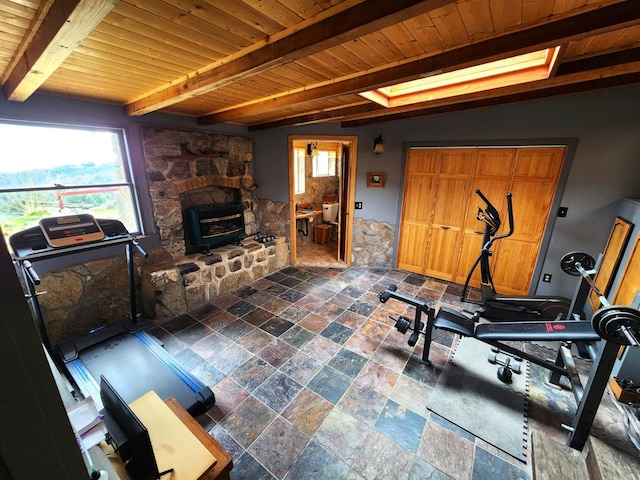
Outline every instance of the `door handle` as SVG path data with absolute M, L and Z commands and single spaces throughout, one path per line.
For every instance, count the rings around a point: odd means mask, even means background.
M 452 227 L 446 226 L 441 226 L 440 228 L 444 230 L 448 230 Z

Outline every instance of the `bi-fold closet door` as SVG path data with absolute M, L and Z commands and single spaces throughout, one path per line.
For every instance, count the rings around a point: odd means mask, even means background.
M 476 219 L 477 208 L 485 205 L 475 192 L 479 188 L 491 201 L 502 215 L 502 227 L 499 234 L 507 231 L 506 194 L 511 191 L 513 197 L 515 230 L 513 236 L 495 243 L 491 261 L 493 278 L 497 290 L 503 294 L 524 294 L 528 292 L 535 267 L 566 151 L 565 145 L 539 147 L 478 147 L 410 148 L 407 155 L 397 258 L 397 268 L 463 284 L 470 268 L 480 252 L 484 224 Z M 480 286 L 479 269 L 472 278 L 471 286 Z

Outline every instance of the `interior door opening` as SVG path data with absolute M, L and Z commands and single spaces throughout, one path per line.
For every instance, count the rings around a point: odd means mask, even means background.
M 357 137 L 327 136 L 307 136 L 291 135 L 289 139 L 289 183 L 290 187 L 291 265 L 314 266 L 345 267 L 350 265 L 352 229 L 352 200 L 354 196 L 357 143 Z

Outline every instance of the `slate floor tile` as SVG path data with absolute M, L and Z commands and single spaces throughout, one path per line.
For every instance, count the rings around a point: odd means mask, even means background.
M 375 425 L 377 431 L 414 453 L 417 451 L 426 421 L 426 419 L 397 403 L 392 400 L 388 400 L 378 420 Z
M 294 325 L 293 323 L 283 318 L 277 317 L 272 316 L 271 319 L 262 324 L 260 327 L 262 329 L 269 333 L 275 337 L 279 337 L 281 335 Z
M 350 386 L 351 378 L 330 367 L 324 366 L 309 383 L 307 387 L 335 405 Z
M 293 465 L 284 480 L 317 479 L 346 480 L 349 473 L 349 467 L 337 457 L 317 443 L 312 440 L 304 450 Z
M 332 404 L 310 390 L 303 388 L 295 399 L 281 412 L 282 416 L 304 433 L 310 437 L 314 435 L 324 420 L 330 413 L 334 409 Z
M 225 429 L 244 449 L 248 448 L 277 416 L 277 414 L 257 399 L 250 396 L 233 411 L 220 422 L 221 427 Z
M 273 410 L 279 413 L 296 397 L 303 387 L 294 380 L 283 373 L 277 371 L 262 383 L 258 388 L 254 390 L 253 394 L 266 405 Z
M 290 469 L 308 442 L 310 438 L 288 422 L 278 417 L 268 426 L 251 446 L 248 451 L 263 465 L 278 478 L 283 478 Z
M 344 374 L 352 378 L 356 378 L 364 366 L 367 364 L 368 360 L 364 357 L 354 352 L 344 348 L 342 348 L 337 352 L 329 362 L 328 365 L 334 368 Z

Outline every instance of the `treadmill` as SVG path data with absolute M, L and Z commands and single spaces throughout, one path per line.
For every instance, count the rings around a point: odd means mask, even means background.
M 203 413 L 215 404 L 214 392 L 179 364 L 164 348 L 158 339 L 138 327 L 137 320 L 133 249 L 146 258 L 148 254 L 128 231 L 120 221 L 111 219 L 97 219 L 88 214 L 42 218 L 40 225 L 12 234 L 9 239 L 13 252 L 13 260 L 21 269 L 25 282 L 27 292 L 26 296 L 31 304 L 38 329 L 44 346 L 54 358 L 58 358 L 64 365 L 71 378 L 84 396 L 91 396 L 99 409 L 103 408 L 100 398 L 100 379 L 103 375 L 128 404 L 153 389 L 163 399 L 174 397 L 192 416 Z M 40 282 L 32 263 L 57 257 L 72 255 L 81 251 L 108 247 L 115 245 L 124 245 L 128 271 L 131 309 L 130 317 L 97 328 L 75 338 L 61 342 L 56 347 L 56 353 L 52 351 L 35 288 Z

